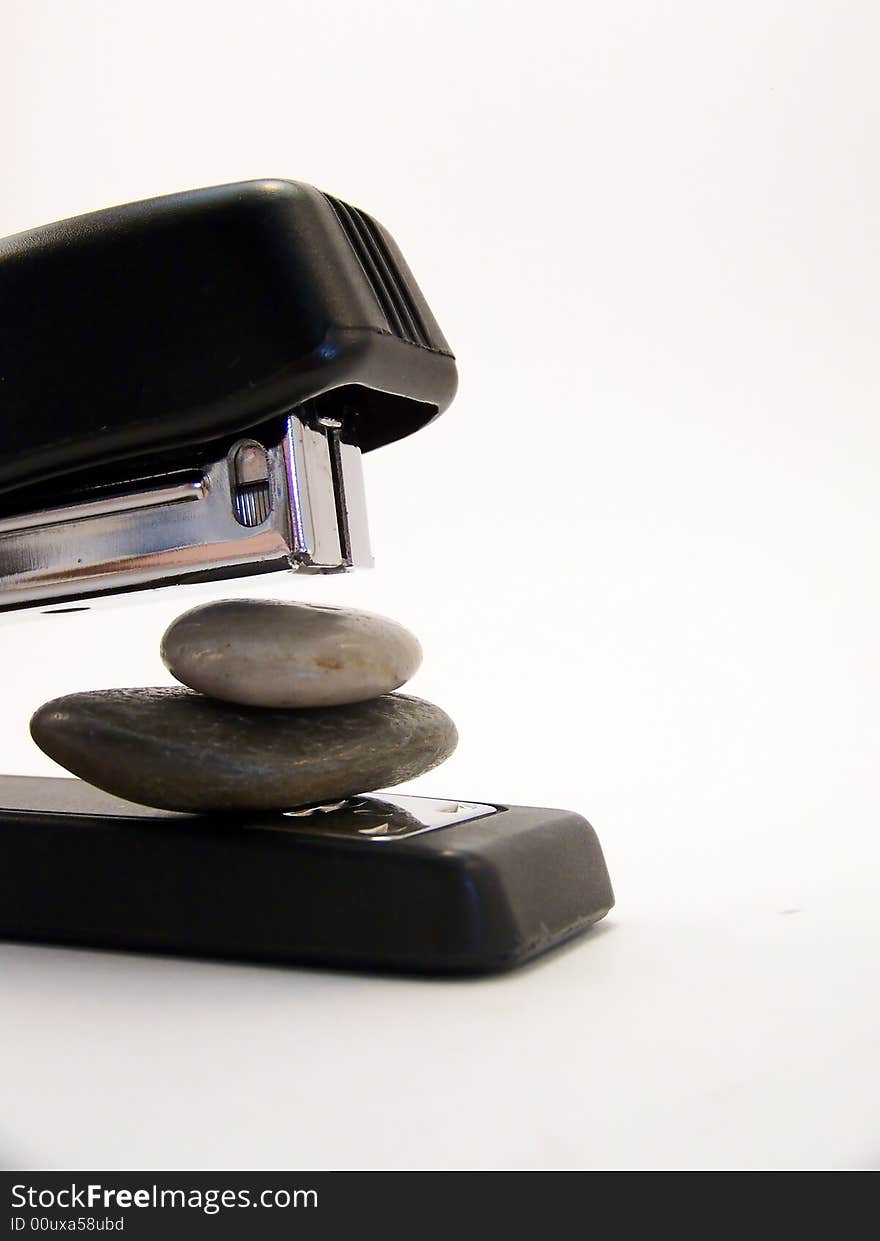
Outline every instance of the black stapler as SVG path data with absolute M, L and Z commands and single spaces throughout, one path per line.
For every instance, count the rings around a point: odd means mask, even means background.
M 395 241 L 370 215 L 304 184 L 263 180 L 189 192 L 95 212 L 0 241 L 0 407 L 5 449 L 0 459 L 0 611 L 54 608 L 123 592 L 281 571 L 332 573 L 371 565 L 361 456 L 421 429 L 448 406 L 457 388 L 455 360 Z M 614 900 L 600 846 L 589 823 L 571 812 L 382 794 L 309 815 L 184 816 L 125 803 L 76 780 L 0 776 L 0 938 L 274 961 L 298 961 L 425 971 L 483 971 L 516 965 L 604 917 Z

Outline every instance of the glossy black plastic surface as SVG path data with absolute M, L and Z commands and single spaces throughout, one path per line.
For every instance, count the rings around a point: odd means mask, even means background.
M 346 837 L 347 825 L 323 815 L 324 830 L 310 830 L 299 820 L 272 814 L 243 819 L 174 816 L 138 808 L 101 814 L 110 805 L 129 807 L 74 780 L 0 777 L 0 806 L 40 806 L 41 810 L 0 809 L 0 938 L 272 962 L 307 963 L 435 973 L 496 971 L 516 966 L 585 929 L 606 914 L 615 901 L 601 849 L 593 828 L 576 813 L 511 805 L 487 816 L 387 841 Z
M 457 387 L 454 358 L 397 246 L 387 232 L 368 215 L 305 184 L 266 179 L 189 192 L 103 210 L 0 240 L 0 492 L 132 458 L 149 456 L 238 434 L 277 414 L 332 390 L 352 411 L 355 439 L 365 451 L 414 432 L 449 404 Z

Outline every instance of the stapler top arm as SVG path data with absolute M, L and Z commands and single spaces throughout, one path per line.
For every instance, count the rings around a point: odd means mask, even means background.
M 450 403 L 456 388 L 455 360 L 396 244 L 375 219 L 303 183 L 264 180 L 188 192 L 97 212 L 0 240 L 0 420 L 5 444 L 0 460 L 0 611 L 180 582 L 243 575 L 285 568 L 328 573 L 370 563 L 360 455 L 420 429 Z

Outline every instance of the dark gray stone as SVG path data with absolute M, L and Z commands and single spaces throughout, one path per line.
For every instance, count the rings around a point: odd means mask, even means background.
M 458 740 L 454 723 L 437 705 L 406 695 L 391 694 L 347 706 L 284 710 L 239 707 L 220 703 L 184 689 L 144 688 L 75 693 L 44 704 L 31 719 L 32 738 L 48 756 L 79 777 L 115 796 L 160 809 L 191 812 L 290 809 L 396 785 L 436 766 L 451 754 Z
M 208 696 L 244 705 L 264 707 L 321 707 L 359 702 L 391 692 L 411 678 L 421 663 L 421 647 L 415 636 L 397 622 L 382 616 L 352 609 L 295 602 L 235 599 L 208 603 L 184 613 L 169 626 L 161 642 L 162 659 L 178 681 Z

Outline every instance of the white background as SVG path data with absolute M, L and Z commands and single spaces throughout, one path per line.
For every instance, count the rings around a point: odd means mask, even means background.
M 113 3 L 0 0 L 1 234 L 136 197 L 261 175 L 308 180 L 373 212 L 395 233 L 460 360 L 460 397 L 435 426 L 366 460 L 377 570 L 340 579 L 258 581 L 249 591 L 365 606 L 395 616 L 420 634 L 427 658 L 411 689 L 444 705 L 460 725 L 460 750 L 411 792 L 577 808 L 598 827 L 619 899 L 603 929 L 519 974 L 482 982 L 422 982 L 11 946 L 0 946 L 0 1161 L 14 1167 L 506 1167 L 865 1167 L 880 1164 L 878 938 L 880 412 L 878 408 L 880 13 L 874 3 L 386 3 Z M 155 650 L 163 627 L 183 605 L 172 593 L 162 602 L 3 626 L 2 767 L 31 774 L 54 770 L 27 739 L 27 717 L 43 699 L 80 688 L 168 682 Z

